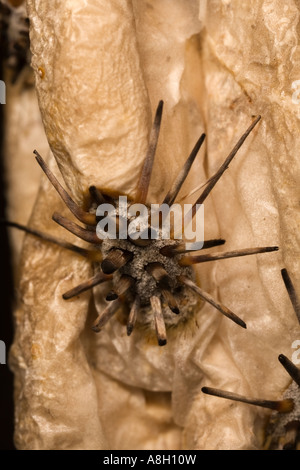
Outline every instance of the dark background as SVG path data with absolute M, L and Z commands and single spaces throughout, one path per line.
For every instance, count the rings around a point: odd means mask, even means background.
M 13 300 L 13 284 L 10 247 L 6 229 L 4 225 L 0 223 L 0 320 L 0 340 L 4 341 L 6 345 L 6 363 L 8 359 L 8 352 L 12 342 L 13 336 L 12 306 Z M 0 450 L 14 450 L 13 439 L 13 376 L 9 369 L 8 364 L 4 365 L 0 364 Z M 4 125 L 4 105 L 0 104 L 0 220 L 5 218 L 5 209 L 6 205 L 5 192 L 5 177 L 3 153 L 3 138 L 5 130 Z M 2 61 L 0 56 L 0 79 L 3 80 L 3 76 Z

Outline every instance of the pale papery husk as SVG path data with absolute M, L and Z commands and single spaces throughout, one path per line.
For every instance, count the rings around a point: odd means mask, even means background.
M 92 268 L 76 255 L 26 236 L 21 263 L 20 303 L 16 315 L 16 336 L 10 359 L 16 378 L 16 445 L 26 449 L 127 449 L 253 449 L 259 446 L 257 430 L 267 412 L 203 395 L 200 388 L 204 385 L 221 388 L 248 395 L 275 399 L 281 397 L 290 380 L 276 359 L 279 353 L 292 354 L 291 345 L 299 331 L 279 270 L 285 265 L 293 277 L 297 289 L 299 285 L 299 218 L 298 107 L 291 102 L 291 81 L 297 78 L 298 35 L 296 29 L 299 13 L 293 1 L 287 2 L 283 13 L 279 2 L 255 1 L 249 6 L 236 1 L 208 2 L 206 14 L 202 4 L 200 22 L 198 1 L 151 1 L 146 2 L 88 1 L 45 2 L 29 0 L 33 61 L 40 107 L 47 137 L 66 184 L 79 202 L 91 183 L 111 192 L 132 195 L 147 147 L 151 113 L 161 98 L 165 99 L 165 108 L 149 201 L 160 202 L 203 128 L 207 133 L 207 155 L 199 157 L 182 192 L 188 192 L 213 173 L 251 121 L 251 115 L 262 114 L 262 122 L 251 135 L 205 204 L 205 237 L 226 237 L 226 250 L 253 246 L 280 245 L 280 253 L 210 263 L 198 269 L 200 285 L 247 321 L 248 329 L 244 331 L 207 305 L 198 310 L 190 321 L 168 332 L 168 346 L 158 349 L 153 334 L 137 329 L 129 339 L 119 317 L 113 318 L 98 336 L 89 327 L 95 315 L 88 293 L 68 302 L 61 298 L 62 293 L 89 277 Z M 63 210 L 58 197 L 44 177 L 30 223 L 39 229 L 73 239 L 51 222 L 51 212 Z M 103 292 L 95 288 L 95 307 L 99 312 L 103 307 Z
M 5 150 L 4 154 L 5 162 L 5 181 L 7 181 L 7 219 L 17 221 L 21 224 L 26 225 L 29 220 L 37 194 L 40 183 L 41 174 L 31 149 L 37 147 L 43 155 L 48 156 L 50 151 L 48 143 L 44 132 L 39 110 L 34 87 L 30 86 L 22 88 L 23 75 L 16 85 L 11 85 L 10 82 L 11 73 L 7 73 L 6 90 L 8 98 L 5 108 L 5 137 L 4 146 Z M 12 247 L 14 272 L 16 279 L 18 276 L 18 265 L 24 236 L 23 232 L 17 231 L 11 228 L 10 233 Z

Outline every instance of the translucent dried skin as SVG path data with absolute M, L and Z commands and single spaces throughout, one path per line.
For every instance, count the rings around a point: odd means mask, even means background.
M 132 194 L 146 150 L 150 114 L 148 97 L 140 67 L 131 2 L 105 1 L 88 0 L 81 2 L 74 0 L 48 2 L 37 2 L 29 0 L 28 5 L 32 25 L 31 34 L 33 58 L 32 64 L 36 74 L 38 96 L 45 128 L 50 146 L 57 160 L 67 184 L 79 201 L 89 185 L 96 183 L 99 187 L 110 192 Z
M 219 288 L 220 297 L 224 303 L 245 314 L 248 326 L 247 338 L 228 330 L 228 326 L 224 325 L 222 339 L 232 351 L 237 369 L 244 372 L 243 386 L 228 380 L 228 371 L 224 368 L 218 379 L 211 376 L 211 383 L 230 386 L 232 391 L 243 392 L 249 396 L 280 397 L 289 380 L 278 367 L 277 356 L 284 349 L 290 356 L 292 341 L 299 336 L 299 327 L 280 278 L 280 268 L 285 265 L 291 271 L 296 288 L 299 292 L 299 221 L 299 161 L 298 157 L 299 107 L 291 104 L 292 82 L 299 73 L 297 21 L 299 13 L 294 2 L 287 2 L 283 14 L 279 2 L 257 2 L 241 5 L 235 1 L 223 3 L 213 2 L 208 9 L 207 30 L 203 44 L 203 63 L 207 93 L 207 132 L 210 137 L 208 150 L 210 158 L 210 168 L 213 168 L 222 148 L 233 142 L 237 132 L 251 113 L 262 115 L 262 123 L 256 139 L 246 145 L 245 157 L 241 156 L 215 190 L 213 196 L 221 233 L 229 242 L 228 247 L 246 243 L 258 244 L 262 241 L 278 240 L 282 257 L 249 259 L 246 266 L 241 260 L 235 263 L 224 262 L 215 267 L 215 280 Z M 200 429 L 205 429 L 202 439 L 213 435 L 218 446 L 218 431 L 223 434 L 223 425 L 219 425 L 218 416 L 211 424 L 201 413 L 198 423 Z M 218 406 L 215 399 L 204 397 L 203 402 L 212 415 L 214 407 Z M 212 362 L 208 356 L 205 362 L 217 368 L 219 360 L 217 354 Z M 241 409 L 246 412 L 245 405 L 237 405 Z
M 34 88 L 26 88 L 22 90 L 20 86 L 11 86 L 7 79 L 7 95 L 9 98 L 5 108 L 5 140 L 4 144 L 5 150 L 5 165 L 6 177 L 8 184 L 7 201 L 8 199 L 7 216 L 9 220 L 16 220 L 20 223 L 26 225 L 32 211 L 39 185 L 41 175 L 30 149 L 37 145 L 42 153 L 47 155 L 49 152 L 49 146 L 44 133 L 36 98 L 36 94 Z M 17 268 L 23 237 L 23 233 L 16 231 L 11 231 L 12 241 L 14 252 L 15 267 Z
M 32 22 L 32 40 L 35 68 L 44 67 L 45 79 L 37 78 L 37 87 L 46 132 L 65 179 L 79 200 L 89 183 L 130 194 L 145 154 L 149 117 L 147 89 L 154 109 L 159 98 L 166 98 L 166 110 L 152 183 L 151 200 L 162 198 L 202 130 L 201 113 L 205 116 L 208 138 L 208 157 L 204 163 L 209 177 L 250 122 L 252 114 L 263 114 L 263 123 L 254 132 L 206 203 L 206 238 L 221 236 L 226 237 L 228 249 L 279 243 L 282 254 L 272 254 L 246 259 L 221 261 L 201 269 L 201 285 L 247 321 L 248 329 L 244 332 L 205 304 L 191 322 L 169 331 L 169 344 L 162 350 L 156 346 L 155 336 L 136 330 L 129 340 L 120 317 L 113 319 L 97 337 L 88 329 L 96 313 L 90 310 L 86 329 L 83 324 L 88 310 L 88 293 L 69 303 L 61 299 L 62 292 L 88 278 L 89 268 L 82 260 L 39 242 L 41 254 L 36 250 L 37 242 L 27 237 L 23 258 L 21 291 L 23 304 L 17 312 L 17 335 L 11 359 L 16 375 L 18 401 L 16 439 L 20 448 L 141 448 L 248 449 L 258 446 L 255 424 L 263 411 L 202 395 L 203 384 L 248 395 L 278 399 L 287 384 L 287 375 L 276 366 L 278 353 L 290 354 L 297 324 L 280 276 L 283 260 L 298 286 L 298 242 L 296 202 L 299 198 L 297 182 L 298 110 L 291 105 L 289 79 L 296 74 L 296 21 L 298 13 L 292 1 L 284 13 L 277 2 L 255 1 L 248 6 L 236 1 L 208 2 L 207 27 L 200 38 L 201 23 L 196 20 L 197 2 L 156 1 L 123 3 L 121 9 L 111 2 L 114 15 L 102 14 L 108 2 L 73 2 L 37 2 L 30 0 L 28 4 Z M 49 230 L 51 213 L 58 208 L 57 197 L 47 196 L 42 188 L 32 221 Z M 205 179 L 199 158 L 183 191 L 188 191 Z M 118 71 L 119 63 L 134 64 L 114 75 L 106 65 L 109 57 Z M 103 307 L 103 290 L 99 287 L 95 292 L 95 306 L 98 311 Z M 124 32 L 123 41 L 102 31 Z M 92 52 L 97 44 L 104 54 L 100 61 Z M 121 417 L 116 404 L 121 394 L 124 405 Z M 119 125 L 125 109 L 130 117 Z M 76 55 L 68 47 L 76 42 Z M 99 128 L 105 132 L 105 139 L 99 138 Z M 133 27 L 132 10 L 135 16 L 137 31 Z M 46 347 L 46 356 L 36 353 Z M 113 38 L 108 51 L 106 39 Z M 138 436 L 135 430 L 137 420 L 140 426 Z M 173 31 L 177 17 L 178 33 Z M 276 67 L 269 61 L 275 56 Z M 165 420 L 159 421 L 163 409 Z

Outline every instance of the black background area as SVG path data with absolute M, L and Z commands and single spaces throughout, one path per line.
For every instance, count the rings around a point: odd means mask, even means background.
M 0 340 L 4 341 L 6 345 L 6 364 L 0 364 L 0 450 L 14 450 L 13 437 L 13 427 L 14 423 L 13 414 L 13 376 L 7 364 L 8 354 L 12 341 L 13 337 L 12 302 L 13 304 L 13 283 L 11 261 L 11 254 L 7 232 L 6 228 L 0 222 Z M 0 220 L 5 218 L 5 211 L 6 203 L 5 192 L 6 188 L 3 153 L 3 139 L 5 130 L 4 125 L 4 105 L 0 103 Z M 3 76 L 2 61 L 0 56 L 0 79 L 3 80 Z

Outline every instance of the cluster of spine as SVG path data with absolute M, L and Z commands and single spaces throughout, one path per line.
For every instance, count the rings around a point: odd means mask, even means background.
M 246 328 L 246 322 L 198 286 L 193 279 L 192 265 L 207 262 L 279 250 L 277 246 L 248 248 L 227 252 L 191 256 L 184 243 L 171 240 L 159 240 L 160 248 L 156 260 L 153 254 L 156 240 L 139 238 L 135 239 L 128 238 L 126 247 L 116 239 L 109 250 L 103 250 L 104 242 L 97 236 L 96 227 L 99 220 L 93 210 L 85 211 L 74 201 L 57 180 L 37 151 L 34 151 L 38 163 L 66 205 L 73 214 L 84 226 L 79 225 L 55 212 L 52 217 L 54 221 L 76 236 L 92 245 L 91 249 L 85 249 L 15 223 L 9 224 L 71 250 L 95 262 L 98 268 L 93 277 L 63 294 L 65 301 L 101 283 L 113 281 L 113 287 L 106 297 L 107 305 L 97 318 L 92 326 L 94 332 L 99 332 L 125 302 L 130 306 L 126 333 L 131 334 L 139 315 L 141 316 L 145 306 L 149 306 L 152 310 L 158 343 L 161 347 L 167 343 L 167 337 L 163 306 L 167 306 L 170 312 L 178 316 L 182 313 L 182 309 L 180 291 L 191 292 L 190 296 L 195 295 L 212 305 L 224 315 L 242 328 Z M 160 131 L 163 104 L 161 100 L 157 108 L 150 136 L 148 149 L 137 185 L 134 203 L 146 204 L 151 175 Z M 193 218 L 196 213 L 198 205 L 203 203 L 227 168 L 249 134 L 260 120 L 259 115 L 241 137 L 218 170 L 206 183 L 204 189 L 193 205 L 191 210 Z M 180 172 L 162 202 L 170 207 L 174 204 L 180 190 L 205 139 L 205 134 L 201 134 Z M 137 257 L 145 259 L 144 268 L 145 275 L 154 282 L 155 288 L 148 294 L 145 288 L 142 297 L 138 278 L 135 273 L 135 263 Z M 89 188 L 93 205 L 107 202 L 109 197 L 102 193 L 95 185 Z M 226 243 L 223 239 L 205 240 L 202 250 Z
M 182 309 L 180 291 L 185 290 L 185 299 L 190 297 L 188 292 L 192 292 L 202 300 L 209 303 L 225 316 L 241 327 L 246 329 L 246 322 L 194 283 L 192 266 L 201 263 L 274 251 L 279 250 L 277 246 L 258 247 L 219 253 L 191 255 L 182 241 L 168 240 L 159 240 L 157 259 L 153 259 L 153 248 L 158 241 L 149 239 L 128 237 L 127 242 L 118 243 L 118 239 L 109 247 L 97 236 L 96 227 L 100 219 L 95 213 L 95 206 L 105 203 L 115 203 L 117 212 L 117 203 L 95 186 L 90 187 L 91 206 L 89 211 L 85 210 L 74 201 L 55 177 L 39 153 L 35 149 L 36 160 L 68 208 L 83 226 L 76 223 L 55 212 L 52 217 L 54 221 L 77 237 L 90 244 L 90 248 L 84 248 L 18 223 L 5 221 L 9 225 L 79 254 L 92 262 L 96 268 L 94 276 L 63 294 L 65 300 L 71 299 L 92 288 L 105 282 L 111 283 L 111 287 L 106 297 L 107 305 L 98 316 L 91 327 L 94 332 L 98 333 L 124 304 L 129 305 L 127 325 L 127 334 L 130 336 L 139 318 L 141 322 L 145 307 L 152 310 L 158 345 L 163 346 L 168 342 L 164 314 L 165 305 L 175 316 L 180 316 Z M 294 381 L 293 391 L 279 401 L 249 398 L 230 392 L 208 387 L 202 387 L 203 393 L 268 408 L 274 412 L 266 446 L 271 449 L 296 449 L 300 444 L 300 389 L 300 371 L 286 356 L 279 354 L 279 360 Z M 147 154 L 137 183 L 136 192 L 133 203 L 147 204 L 147 197 L 160 129 L 163 106 L 162 100 L 158 106 L 152 128 Z M 225 171 L 249 134 L 260 120 L 259 115 L 244 133 L 215 174 L 208 179 L 202 192 L 191 208 L 193 218 L 196 213 L 198 205 L 203 203 Z M 201 134 L 179 174 L 161 203 L 173 205 L 181 188 L 205 139 L 205 134 Z M 155 289 L 140 295 L 139 280 L 135 274 L 135 259 L 138 255 L 145 259 L 144 271 L 155 284 Z M 287 271 L 283 268 L 282 276 L 300 324 L 300 303 Z M 205 240 L 202 250 L 218 246 L 226 242 L 222 239 Z M 147 252 L 151 253 L 147 262 Z M 169 268 L 170 262 L 174 269 Z

